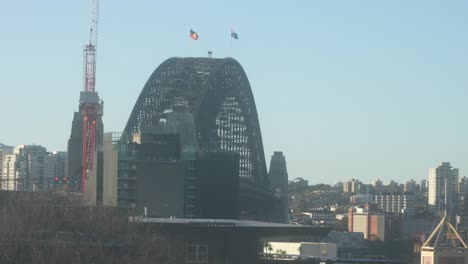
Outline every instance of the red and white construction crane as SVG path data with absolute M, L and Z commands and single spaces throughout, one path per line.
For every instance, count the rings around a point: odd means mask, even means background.
M 85 193 L 86 182 L 89 176 L 95 175 L 96 168 L 95 164 L 96 140 L 96 128 L 103 114 L 103 107 L 100 101 L 98 94 L 95 90 L 96 78 L 96 60 L 98 24 L 98 18 L 99 0 L 91 0 L 91 10 L 89 34 L 89 42 L 84 49 L 84 88 L 80 95 L 80 109 L 83 115 L 83 130 L 82 153 L 82 185 L 81 192 Z

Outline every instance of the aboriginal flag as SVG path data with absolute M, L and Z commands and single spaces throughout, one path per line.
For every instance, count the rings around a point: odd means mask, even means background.
M 199 37 L 197 33 L 191 29 L 190 32 L 190 37 L 194 40 L 198 40 Z

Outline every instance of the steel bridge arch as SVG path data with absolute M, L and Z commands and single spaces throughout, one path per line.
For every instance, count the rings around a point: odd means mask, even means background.
M 217 59 L 211 58 L 170 58 L 157 67 L 144 86 L 132 111 L 123 133 L 130 137 L 145 126 L 154 127 L 165 114 L 173 111 L 178 106 L 183 105 L 187 112 L 192 114 L 195 121 L 198 147 L 203 151 L 232 151 L 238 153 L 240 157 L 240 183 L 260 187 L 265 190 L 269 188 L 268 178 L 259 120 L 252 91 L 246 74 L 239 62 L 232 58 Z

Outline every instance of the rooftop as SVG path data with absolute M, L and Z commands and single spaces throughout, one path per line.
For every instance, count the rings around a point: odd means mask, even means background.
M 257 235 L 299 235 L 320 236 L 325 237 L 332 228 L 302 225 L 278 223 L 247 220 L 221 219 L 197 219 L 175 218 L 151 218 L 138 216 L 136 217 L 129 217 L 129 222 L 131 222 L 159 227 L 163 229 L 181 230 L 205 230 L 216 231 L 253 232 Z

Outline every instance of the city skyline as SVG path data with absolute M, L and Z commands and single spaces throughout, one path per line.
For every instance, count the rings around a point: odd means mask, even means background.
M 284 151 L 290 179 L 301 177 L 309 180 L 311 184 L 322 182 L 331 183 L 357 178 L 365 182 L 379 178 L 386 182 L 392 180 L 427 179 L 429 169 L 444 161 L 451 162 L 463 174 L 468 165 L 468 140 L 462 136 L 468 132 L 468 126 L 462 122 L 468 111 L 466 104 L 468 81 L 464 74 L 468 68 L 468 41 L 465 32 L 468 21 L 465 15 L 468 5 L 461 0 L 443 4 L 432 1 L 377 3 L 366 1 L 358 8 L 347 2 L 325 3 L 300 1 L 293 4 L 237 2 L 225 5 L 209 1 L 179 4 L 173 3 L 158 4 L 147 1 L 140 5 L 118 1 L 109 3 L 102 1 L 97 72 L 97 91 L 106 103 L 103 120 L 106 132 L 122 130 L 139 93 L 151 72 L 165 59 L 175 56 L 206 56 L 208 50 L 213 50 L 213 57 L 235 57 L 246 70 L 254 94 L 259 116 L 267 162 L 275 150 Z M 5 74 L 0 80 L 2 95 L 2 112 L 15 114 L 3 115 L 0 142 L 12 146 L 35 143 L 51 150 L 65 150 L 74 111 L 78 108 L 79 93 L 82 89 L 82 46 L 87 40 L 88 0 L 81 3 L 62 3 L 58 0 L 27 3 L 6 2 L 0 14 L 0 33 L 10 39 L 0 44 L 2 59 L 0 70 Z M 239 36 L 229 49 L 230 27 L 235 29 Z M 189 40 L 190 27 L 199 34 L 199 41 Z M 174 20 L 172 25 L 163 22 Z
M 311 185 L 320 184 L 330 184 L 328 185 L 344 184 L 356 181 L 358 183 L 366 185 L 371 185 L 375 187 L 375 184 L 380 182 L 380 186 L 388 186 L 391 184 L 400 184 L 404 185 L 408 183 L 412 183 L 418 185 L 425 181 L 426 183 L 430 181 L 432 173 L 435 169 L 446 164 L 450 164 L 450 162 L 439 162 L 438 166 L 434 166 L 428 169 L 429 173 L 428 177 L 420 179 L 410 178 L 393 179 L 383 180 L 377 177 L 370 180 L 361 181 L 359 177 L 347 178 L 343 179 L 339 179 L 335 182 L 311 182 Z M 1 150 L 7 151 L 2 154 L 5 155 L 9 155 L 13 153 L 15 149 L 26 147 L 38 147 L 46 149 L 44 153 L 48 155 L 60 153 L 68 153 L 65 151 L 50 150 L 41 145 L 35 144 L 22 144 L 14 146 L 10 146 L 0 143 L 0 158 L 2 153 Z M 294 178 L 289 178 L 289 181 L 304 180 L 308 180 L 307 178 L 298 177 Z M 270 155 L 272 159 L 279 153 L 283 153 L 280 151 L 275 151 L 274 155 Z M 456 179 L 462 180 L 466 180 L 466 176 L 461 176 Z M 413 192 L 412 190 L 407 192 Z M 455 169 L 458 171 L 458 168 Z M 459 183 L 459 181 L 456 182 Z

